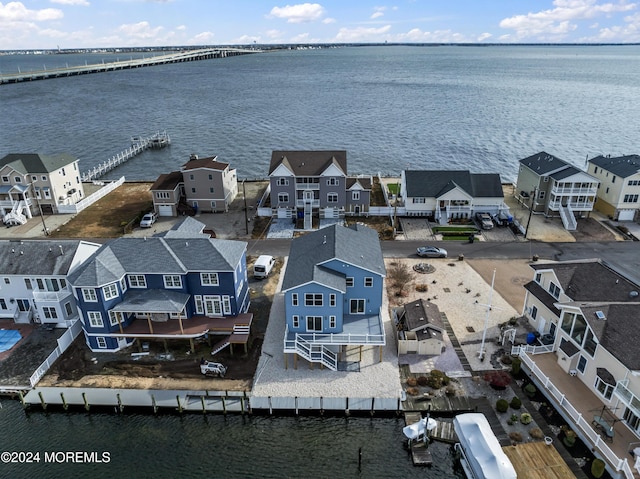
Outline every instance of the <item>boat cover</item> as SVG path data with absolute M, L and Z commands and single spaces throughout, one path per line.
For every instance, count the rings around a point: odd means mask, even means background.
M 430 431 L 436 427 L 437 423 L 434 419 L 430 418 L 424 418 L 419 421 L 403 428 L 403 432 L 407 438 L 413 440 L 417 439 L 421 437 L 425 434 L 425 431 Z
M 459 442 L 466 455 L 467 462 L 478 478 L 490 479 L 516 479 L 517 477 L 514 467 L 502 449 L 485 416 L 479 413 L 467 413 L 458 415 L 454 419 L 454 429 L 458 437 Z

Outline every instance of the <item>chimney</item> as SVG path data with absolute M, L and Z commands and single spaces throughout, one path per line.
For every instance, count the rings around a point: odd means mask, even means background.
M 64 254 L 63 246 L 61 245 L 59 245 L 60 253 L 61 255 L 65 255 Z

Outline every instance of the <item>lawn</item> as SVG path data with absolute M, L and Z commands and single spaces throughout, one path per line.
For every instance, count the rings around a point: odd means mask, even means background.
M 149 189 L 152 183 L 125 183 L 81 212 L 64 225 L 52 232 L 51 237 L 68 238 L 113 238 L 122 236 L 126 225 L 131 223 L 135 224 L 145 212 L 149 212 L 152 207 L 151 195 Z

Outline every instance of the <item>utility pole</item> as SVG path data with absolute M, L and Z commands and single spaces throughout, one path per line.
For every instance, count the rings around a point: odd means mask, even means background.
M 31 183 L 31 188 L 32 194 L 33 194 L 36 201 L 37 208 L 38 208 L 42 223 L 45 236 L 49 236 L 49 232 L 46 226 L 42 209 L 39 201 L 38 196 L 33 185 L 33 180 Z
M 245 219 L 245 223 L 246 233 L 248 236 L 249 232 L 249 221 L 248 214 L 247 201 L 245 185 L 245 181 L 243 178 L 242 184 L 243 188 L 244 205 Z
M 530 222 L 532 217 L 533 210 L 537 193 L 537 187 L 535 187 L 532 196 L 530 205 L 530 209 L 527 224 L 525 231 L 524 237 L 526 240 L 529 229 Z
M 478 356 L 481 362 L 484 360 L 485 354 L 485 343 L 488 326 L 489 315 L 493 308 L 492 304 L 492 300 L 494 289 L 496 271 L 494 268 L 493 273 L 491 287 L 488 302 L 489 303 L 480 305 L 486 307 L 486 313 L 483 332 L 480 349 L 478 353 Z

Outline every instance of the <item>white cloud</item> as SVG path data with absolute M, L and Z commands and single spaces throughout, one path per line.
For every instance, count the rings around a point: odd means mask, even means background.
M 89 6 L 90 4 L 88 1 L 84 0 L 50 0 L 51 2 L 52 3 L 66 5 L 68 5 Z
M 480 34 L 477 39 L 477 41 L 481 42 L 492 37 L 493 35 L 490 33 L 485 32 L 485 33 Z
M 636 9 L 636 4 L 628 3 L 624 0 L 618 0 L 614 2 L 598 4 L 596 0 L 553 0 L 554 8 L 524 15 L 517 15 L 503 19 L 500 23 L 500 27 L 514 30 L 517 39 L 532 38 L 543 40 L 558 41 L 566 37 L 568 33 L 575 30 L 577 26 L 574 22 L 581 20 L 590 19 L 603 15 L 607 16 L 613 13 L 629 11 Z
M 119 32 L 128 37 L 133 39 L 142 40 L 155 39 L 163 31 L 163 27 L 158 27 L 152 28 L 147 20 L 133 24 L 125 24 L 121 25 L 118 29 Z
M 38 22 L 56 20 L 63 18 L 63 13 L 60 9 L 49 8 L 38 10 L 31 10 L 25 7 L 23 3 L 19 2 L 10 2 L 4 5 L 0 2 L 0 22 Z
M 351 29 L 347 28 L 341 28 L 336 36 L 336 40 L 342 42 L 380 41 L 379 35 L 387 34 L 391 28 L 390 24 L 379 28 L 372 28 L 360 27 Z
M 184 31 L 188 28 L 184 25 L 178 25 L 180 26 L 176 27 L 176 30 L 180 31 Z
M 640 12 L 624 17 L 625 25 L 620 25 L 603 28 L 601 28 L 596 36 L 582 39 L 580 41 L 589 42 L 605 42 L 636 43 L 640 42 Z
M 209 31 L 205 31 L 207 32 L 203 32 L 196 34 L 193 38 L 193 43 L 198 44 L 203 44 L 207 43 L 214 38 L 214 33 Z
M 370 19 L 375 19 L 384 16 L 384 13 L 379 11 L 374 13 L 370 16 Z
M 434 43 L 466 43 L 470 41 L 462 34 L 454 32 L 450 30 L 437 30 L 433 32 L 422 31 L 418 28 L 414 28 L 407 32 L 396 35 L 393 41 L 398 42 Z
M 288 23 L 303 23 L 312 22 L 321 19 L 325 12 L 324 8 L 320 4 L 314 3 L 303 3 L 305 4 L 287 5 L 283 7 L 273 7 L 268 17 L 273 17 L 282 19 L 286 19 Z
M 324 24 L 331 24 L 336 22 L 336 20 L 337 19 L 328 17 L 322 20 L 323 25 Z

